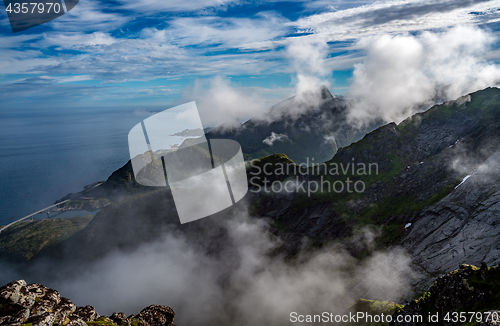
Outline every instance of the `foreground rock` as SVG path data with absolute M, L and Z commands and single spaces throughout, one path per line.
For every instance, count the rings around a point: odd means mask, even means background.
M 10 283 L 0 288 L 0 325 L 12 325 L 16 326 L 26 324 L 33 326 L 49 326 L 53 325 L 84 326 L 96 324 L 100 325 L 135 326 L 173 326 L 173 322 L 175 314 L 173 310 L 166 306 L 152 305 L 143 309 L 138 315 L 132 315 L 127 317 L 122 313 L 114 313 L 109 317 L 101 316 L 96 312 L 95 308 L 89 305 L 85 307 L 77 307 L 68 299 L 60 296 L 59 292 L 36 283 L 28 285 L 24 280 L 18 280 Z
M 453 326 L 466 324 L 471 325 L 500 325 L 500 285 L 499 279 L 500 271 L 499 266 L 490 268 L 484 262 L 480 268 L 470 265 L 462 264 L 459 269 L 438 278 L 428 291 L 418 299 L 409 303 L 393 315 L 391 326 L 433 325 Z

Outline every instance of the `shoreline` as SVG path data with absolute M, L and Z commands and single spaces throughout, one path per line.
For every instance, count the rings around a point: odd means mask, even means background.
M 71 193 L 60 199 L 56 200 L 55 204 L 48 206 L 33 213 L 29 214 L 3 226 L 0 226 L 0 234 L 11 226 L 19 222 L 32 218 L 37 215 L 45 213 L 48 214 L 48 218 L 51 218 L 49 213 L 59 213 L 55 216 L 62 214 L 66 212 L 75 211 L 80 211 L 97 212 L 111 203 L 104 203 L 103 205 L 92 205 L 93 201 L 96 199 L 92 197 L 83 197 L 84 194 L 102 185 L 106 181 L 99 181 L 86 186 L 85 185 L 83 190 L 75 194 Z M 70 207 L 58 207 L 72 201 L 77 201 L 78 205 L 68 206 Z M 98 203 L 99 204 L 103 201 L 101 199 L 97 199 Z

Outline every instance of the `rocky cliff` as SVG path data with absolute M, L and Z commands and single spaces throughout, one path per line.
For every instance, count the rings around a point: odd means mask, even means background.
M 122 313 L 114 313 L 110 316 L 100 316 L 92 306 L 88 305 L 84 307 L 77 307 L 68 299 L 60 296 L 59 292 L 37 283 L 27 285 L 24 280 L 18 280 L 5 285 L 0 288 L 0 325 L 25 326 L 48 326 L 55 325 L 80 326 L 95 325 L 138 326 L 173 326 L 175 314 L 171 308 L 166 306 L 152 305 L 145 308 L 137 315 L 126 316 Z
M 486 263 L 482 263 L 480 268 L 470 265 L 462 264 L 459 269 L 439 277 L 433 284 L 420 298 L 409 303 L 393 315 L 393 321 L 391 325 L 397 326 L 408 325 L 441 325 L 446 326 L 465 325 L 500 325 L 500 282 L 500 267 L 488 267 Z

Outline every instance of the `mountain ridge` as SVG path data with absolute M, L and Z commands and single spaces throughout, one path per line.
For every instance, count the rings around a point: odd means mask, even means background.
M 320 242 L 348 236 L 359 225 L 371 225 L 382 228 L 381 245 L 392 245 L 401 240 L 411 228 L 407 230 L 404 225 L 415 222 L 421 209 L 436 203 L 448 195 L 463 177 L 463 173 L 447 168 L 451 161 L 458 154 L 470 153 L 476 155 L 475 161 L 484 161 L 492 152 L 491 142 L 476 150 L 469 145 L 471 141 L 479 142 L 477 129 L 483 129 L 481 139 L 495 134 L 495 128 L 485 128 L 493 117 L 474 119 L 474 109 L 465 106 L 476 101 L 449 102 L 439 105 L 402 122 L 399 126 L 393 123 L 380 127 L 353 144 L 343 148 L 327 163 L 372 162 L 378 163 L 379 175 L 365 177 L 367 189 L 363 197 L 350 194 L 317 193 L 310 199 L 299 193 L 273 197 L 262 194 L 249 193 L 244 203 L 250 203 L 252 213 L 269 218 L 275 223 L 286 226 L 274 230 L 290 241 L 291 252 L 300 248 L 301 239 L 305 235 Z M 94 195 L 108 189 L 119 189 L 117 199 L 125 195 L 121 191 L 128 189 L 148 202 L 148 196 L 154 201 L 170 207 L 161 214 L 162 218 L 151 219 L 151 228 L 132 223 L 137 230 L 149 230 L 156 235 L 155 222 L 165 226 L 175 221 L 176 215 L 169 190 L 156 190 L 148 195 L 149 190 L 135 184 L 130 166 L 126 166 L 114 172 L 104 185 L 95 189 Z M 250 162 L 248 174 L 251 181 L 253 165 L 275 164 L 280 161 L 291 163 L 284 155 L 275 155 Z M 473 94 L 474 99 L 484 97 L 487 103 L 491 97 L 498 97 L 499 89 L 488 89 Z M 124 211 L 115 205 L 99 213 L 89 226 L 99 223 L 101 215 L 112 216 L 113 212 Z M 141 207 L 134 200 L 120 204 L 132 212 L 132 206 Z M 318 181 L 318 175 L 299 176 L 301 181 Z M 291 175 L 270 176 L 276 180 L 285 181 Z M 155 215 L 152 208 L 141 213 L 145 216 Z M 334 182 L 338 177 L 324 174 Z M 134 237 L 129 230 L 123 230 L 124 234 Z M 453 113 L 458 113 L 460 107 L 462 116 L 454 117 Z M 117 228 L 120 224 L 112 226 L 108 233 Z M 445 136 L 435 138 L 445 130 Z M 361 178 L 352 175 L 354 181 Z M 490 113 L 494 115 L 497 111 L 492 109 Z M 310 215 L 319 217 L 312 220 Z M 256 187 L 250 183 L 251 190 Z M 313 220 L 315 227 L 310 227 Z M 461 142 L 455 143 L 461 137 Z
M 71 262 L 89 261 L 100 259 L 113 250 L 128 252 L 142 244 L 152 242 L 167 231 L 183 235 L 198 251 L 221 257 L 233 257 L 232 241 L 222 223 L 242 211 L 248 212 L 251 218 L 268 220 L 270 234 L 281 240 L 281 247 L 272 254 L 283 255 L 293 262 L 299 252 L 310 252 L 335 244 L 361 261 L 378 250 L 400 246 L 410 253 L 415 269 L 423 275 L 414 285 L 417 292 L 428 288 L 435 276 L 451 271 L 459 264 L 497 264 L 500 253 L 496 248 L 500 225 L 497 221 L 500 175 L 492 173 L 500 160 L 500 127 L 495 123 L 500 117 L 500 88 L 487 88 L 456 100 L 437 105 L 425 112 L 415 115 L 399 124 L 389 123 L 367 134 L 360 140 L 340 149 L 332 159 L 317 165 L 302 168 L 283 154 L 275 154 L 248 162 L 247 169 L 250 191 L 243 201 L 224 211 L 192 223 L 180 226 L 170 189 L 149 190 L 136 186 L 130 170 L 120 169 L 111 176 L 107 187 L 115 191 L 112 204 L 100 211 L 85 228 L 63 242 L 43 250 L 29 263 L 22 266 L 26 272 L 39 261 L 51 261 L 52 267 L 62 274 L 80 272 L 70 268 Z M 255 190 L 264 186 L 263 180 L 251 180 L 256 176 L 267 177 L 270 184 L 276 181 L 283 183 L 291 181 L 305 184 L 324 181 L 334 182 L 363 181 L 367 187 L 363 193 L 349 192 L 316 192 L 311 194 L 301 191 L 269 193 Z M 340 165 L 377 163 L 377 174 L 361 175 L 349 169 L 339 175 L 332 172 L 330 166 Z M 279 172 L 280 165 L 289 165 L 294 168 L 287 172 Z M 362 240 L 367 233 L 374 241 L 366 245 Z M 268 175 L 263 175 L 267 165 Z
M 318 91 L 306 93 L 292 97 L 273 106 L 265 116 L 257 118 L 252 118 L 243 123 L 232 124 L 228 127 L 224 125 L 210 130 L 206 135 L 208 139 L 214 138 L 231 139 L 238 141 L 241 145 L 246 160 L 255 159 L 277 153 L 283 153 L 297 163 L 305 163 L 307 159 L 319 162 L 331 159 L 340 147 L 344 147 L 359 139 L 368 131 L 372 130 L 382 123 L 377 121 L 363 129 L 357 129 L 347 122 L 349 107 L 346 101 L 341 97 L 333 97 L 326 86 L 322 86 Z M 264 142 L 274 135 L 282 135 L 282 139 L 277 139 L 273 142 Z

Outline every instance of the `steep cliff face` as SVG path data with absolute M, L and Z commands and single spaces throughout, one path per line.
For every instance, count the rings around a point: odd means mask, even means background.
M 412 255 L 417 263 L 427 270 L 432 271 L 449 271 L 460 263 L 478 264 L 482 261 L 496 265 L 500 263 L 500 188 L 500 151 L 496 151 L 493 155 L 463 178 L 462 182 L 445 198 L 435 205 L 427 208 L 418 214 L 409 234 L 400 242 Z
M 443 167 L 438 170 L 447 169 L 456 180 L 450 183 L 449 195 L 436 204 L 421 210 L 413 219 L 409 234 L 401 242 L 415 258 L 415 261 L 428 271 L 448 272 L 461 263 L 478 264 L 482 261 L 492 264 L 499 264 L 500 253 L 497 247 L 500 229 L 498 225 L 499 219 L 498 189 L 500 157 L 500 127 L 497 122 L 500 117 L 500 93 L 498 89 L 490 88 L 463 98 L 453 103 L 446 103 L 448 110 L 429 112 L 437 131 L 425 130 L 424 134 L 429 140 L 417 142 L 417 152 L 424 153 L 426 147 L 432 156 L 432 160 L 438 160 Z M 419 123 L 413 119 L 407 122 L 407 128 Z M 425 180 L 425 175 L 420 175 L 420 179 Z M 450 121 L 445 125 L 443 121 Z M 419 144 L 427 144 L 425 147 Z
M 17 280 L 0 287 L 0 325 L 25 326 L 49 326 L 54 325 L 85 326 L 89 325 L 144 326 L 173 326 L 175 314 L 171 308 L 166 306 L 152 305 L 145 308 L 137 315 L 126 316 L 122 313 L 114 313 L 110 316 L 100 316 L 93 306 L 77 307 L 68 299 L 60 296 L 59 292 L 37 283 L 27 285 L 24 280 Z

